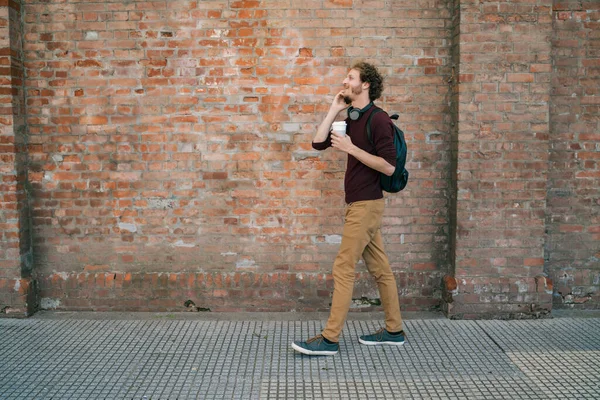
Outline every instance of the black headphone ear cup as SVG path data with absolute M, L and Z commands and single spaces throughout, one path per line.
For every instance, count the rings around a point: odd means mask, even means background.
M 373 106 L 373 102 L 370 102 L 365 108 L 361 109 L 356 108 L 352 106 L 351 105 L 348 109 L 348 116 L 351 120 L 355 121 L 359 119 L 363 114 Z

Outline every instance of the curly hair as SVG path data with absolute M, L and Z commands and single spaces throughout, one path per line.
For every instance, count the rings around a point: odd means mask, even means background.
M 360 74 L 360 78 L 362 82 L 366 82 L 370 84 L 369 89 L 369 96 L 371 102 L 381 97 L 384 88 L 383 83 L 384 79 L 375 66 L 366 62 L 361 61 L 354 64 L 351 69 L 357 70 Z

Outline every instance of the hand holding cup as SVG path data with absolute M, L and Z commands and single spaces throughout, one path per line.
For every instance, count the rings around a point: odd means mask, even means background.
M 344 121 L 337 121 L 332 124 L 332 132 L 338 136 L 342 137 L 346 136 L 346 122 Z

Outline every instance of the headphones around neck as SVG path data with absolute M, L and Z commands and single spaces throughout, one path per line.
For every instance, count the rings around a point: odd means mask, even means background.
M 356 108 L 352 106 L 351 105 L 348 109 L 348 117 L 353 121 L 359 120 L 361 116 L 373 106 L 373 102 L 370 102 L 368 105 L 361 109 Z

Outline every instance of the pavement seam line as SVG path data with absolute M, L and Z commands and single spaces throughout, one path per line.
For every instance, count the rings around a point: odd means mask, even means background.
M 478 320 L 476 324 L 488 338 L 505 354 L 507 354 L 506 350 L 495 340 L 481 324 Z

